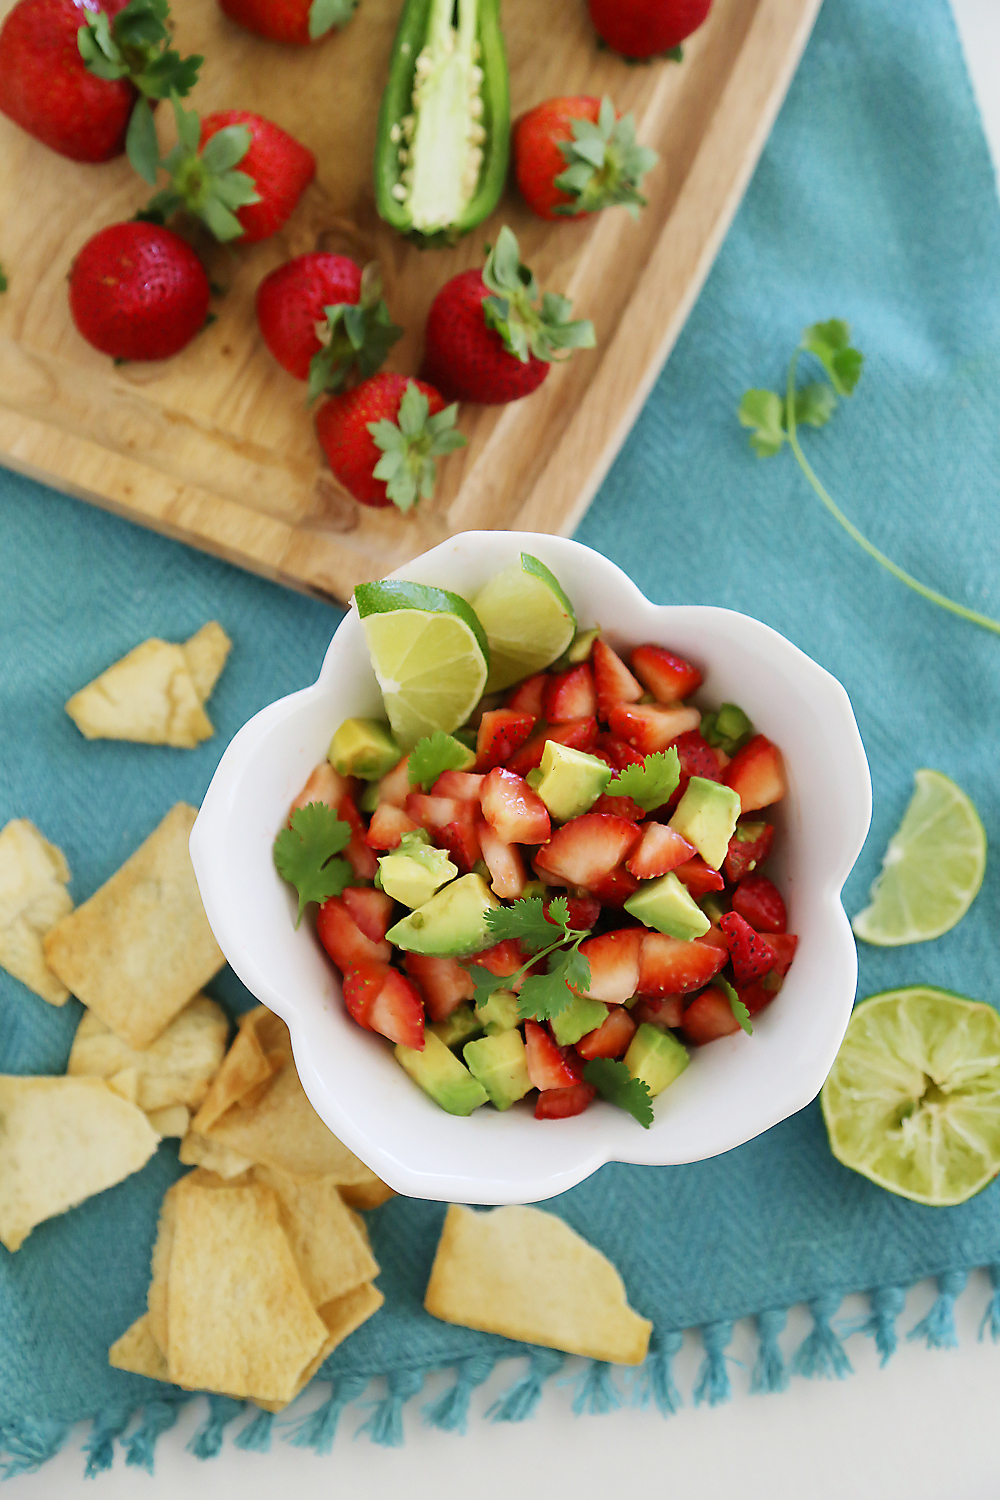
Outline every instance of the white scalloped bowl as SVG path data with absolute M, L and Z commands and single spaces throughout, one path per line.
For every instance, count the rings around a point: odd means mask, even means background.
M 191 835 L 191 854 L 208 918 L 228 962 L 253 994 L 289 1025 L 297 1069 L 312 1104 L 330 1129 L 394 1189 L 409 1196 L 479 1204 L 528 1203 L 563 1192 L 609 1161 L 662 1165 L 703 1160 L 744 1143 L 800 1109 L 816 1096 L 835 1058 L 852 1009 L 857 973 L 855 945 L 840 893 L 868 832 L 871 807 L 870 773 L 848 695 L 839 682 L 771 628 L 739 613 L 712 607 L 655 605 L 609 560 L 572 540 L 529 533 L 469 532 L 431 550 L 392 575 L 449 588 L 469 598 L 522 549 L 535 554 L 554 572 L 573 602 L 582 628 L 600 622 L 612 646 L 656 641 L 699 663 L 706 675 L 698 698 L 707 706 L 735 700 L 783 751 L 790 787 L 776 813 L 776 854 L 770 866 L 787 899 L 790 929 L 800 935 L 796 957 L 778 998 L 755 1018 L 752 1038 L 740 1033 L 695 1050 L 686 1073 L 654 1101 L 655 1122 L 646 1131 L 630 1115 L 600 1101 L 579 1117 L 556 1122 L 537 1121 L 526 1104 L 501 1113 L 487 1105 L 468 1118 L 450 1116 L 433 1103 L 396 1064 L 389 1043 L 357 1027 L 344 1010 L 339 980 L 307 920 L 295 931 L 295 898 L 272 864 L 272 843 L 294 799 L 345 716 L 381 714 L 381 700 L 356 610 L 351 608 L 334 635 L 316 683 L 265 708 L 240 730 L 222 757 Z

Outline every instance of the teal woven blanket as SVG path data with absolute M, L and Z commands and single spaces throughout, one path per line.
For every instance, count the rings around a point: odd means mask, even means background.
M 802 326 L 823 317 L 846 317 L 869 360 L 858 392 L 825 431 L 804 438 L 817 468 L 860 528 L 912 573 L 977 609 L 1000 615 L 1000 527 L 995 509 L 1000 458 L 1000 223 L 992 174 L 946 0 L 829 0 L 749 192 L 686 331 L 578 536 L 619 563 L 653 600 L 727 605 L 765 619 L 837 675 L 850 691 L 871 762 L 876 800 L 872 836 L 846 893 L 850 911 L 859 909 L 920 765 L 943 769 L 973 796 L 990 835 L 1000 830 L 995 738 L 1000 642 L 925 603 L 876 567 L 828 520 L 787 454 L 763 464 L 751 456 L 734 414 L 744 388 L 779 381 Z M 176 799 L 200 800 L 227 739 L 263 704 L 313 680 L 339 614 L 6 473 L 0 479 L 0 822 L 26 815 L 67 852 L 78 902 L 108 877 Z M 605 1410 L 617 1393 L 672 1411 L 681 1399 L 670 1372 L 681 1329 L 700 1328 L 706 1357 L 691 1400 L 721 1401 L 729 1391 L 725 1352 L 735 1318 L 755 1315 L 761 1339 L 754 1388 L 777 1389 L 791 1372 L 844 1374 L 851 1366 L 834 1318 L 844 1292 L 870 1292 L 870 1332 L 888 1359 L 906 1286 L 933 1275 L 941 1295 L 918 1332 L 938 1345 L 953 1338 L 950 1310 L 970 1268 L 989 1266 L 1000 1281 L 1000 1186 L 955 1209 L 931 1210 L 891 1197 L 833 1161 L 815 1105 L 753 1142 L 709 1163 L 657 1170 L 612 1165 L 550 1204 L 620 1267 L 633 1304 L 656 1324 L 651 1354 L 631 1385 L 601 1364 L 583 1374 L 578 1409 Z M 89 1472 L 109 1466 L 116 1451 L 150 1467 L 156 1437 L 176 1420 L 179 1392 L 108 1368 L 106 1348 L 144 1309 L 158 1201 L 179 1172 L 175 1146 L 164 1144 L 140 1174 L 37 1229 L 16 1256 L 0 1250 L 0 1444 L 8 1473 L 36 1466 L 59 1448 L 72 1421 L 90 1417 Z M 401 1441 L 403 1408 L 430 1369 L 456 1367 L 455 1387 L 424 1417 L 442 1427 L 462 1428 L 475 1388 L 516 1345 L 434 1322 L 421 1305 L 443 1207 L 396 1198 L 369 1217 L 386 1306 L 331 1357 L 317 1379 L 330 1387 L 311 1417 L 282 1416 L 279 1435 L 326 1449 L 344 1409 L 376 1375 L 388 1376 L 385 1399 L 347 1422 L 385 1443 Z M 61 708 L 70 693 L 147 635 L 179 640 L 214 616 L 236 643 L 210 707 L 218 735 L 194 752 L 82 741 Z M 973 912 L 947 937 L 919 948 L 861 952 L 861 994 L 921 979 L 998 1003 L 996 919 L 1000 877 L 992 865 Z M 0 1072 L 61 1072 L 80 1013 L 75 1001 L 56 1011 L 0 972 Z M 192 1448 L 202 1458 L 220 1449 L 226 1424 L 240 1446 L 267 1449 L 273 1419 L 216 1396 Z M 526 1374 L 492 1410 L 494 1420 L 525 1417 L 562 1357 L 536 1349 Z M 811 1306 L 816 1326 L 799 1350 L 781 1349 L 784 1309 L 802 1300 Z M 211 988 L 235 1012 L 251 1002 L 231 974 Z M 1000 1300 L 993 1299 L 985 1323 L 1000 1334 Z

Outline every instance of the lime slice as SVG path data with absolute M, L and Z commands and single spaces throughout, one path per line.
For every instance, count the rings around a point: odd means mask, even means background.
M 404 751 L 412 747 L 419 738 L 439 730 L 449 733 L 467 721 L 483 693 L 489 669 L 489 649 L 482 626 L 467 601 L 450 591 L 404 581 L 384 581 L 357 586 L 354 594 L 376 676 L 394 735 Z
M 986 834 L 972 801 L 945 774 L 922 768 L 915 773 L 915 789 L 900 826 L 888 844 L 881 871 L 870 890 L 870 904 L 853 919 L 854 934 L 867 942 L 888 947 L 929 940 L 948 932 L 963 917 L 981 887 L 986 861 Z
M 572 605 L 556 579 L 544 564 L 530 554 L 521 553 L 519 558 L 489 581 L 472 603 L 489 641 L 491 665 L 487 688 L 491 692 L 502 690 L 523 678 L 546 668 L 567 649 L 576 632 L 576 621 Z
M 842 1163 L 895 1194 L 935 1207 L 962 1203 L 986 1186 L 1000 1170 L 1000 1015 L 990 1006 L 931 987 L 914 986 L 875 995 L 856 1006 L 834 1066 L 820 1094 L 831 1150 Z

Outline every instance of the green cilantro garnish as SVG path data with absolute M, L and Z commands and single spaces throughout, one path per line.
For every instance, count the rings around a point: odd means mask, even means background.
M 665 751 L 651 753 L 645 757 L 643 763 L 626 766 L 605 788 L 608 795 L 629 797 L 646 811 L 650 811 L 666 802 L 679 783 L 680 767 L 677 749 L 672 747 Z
M 432 735 L 419 739 L 408 756 L 408 778 L 411 786 L 420 785 L 425 792 L 429 791 L 440 775 L 447 770 L 466 770 L 474 761 L 474 756 L 467 747 L 451 735 L 440 731 L 435 731 Z
M 292 813 L 291 826 L 281 830 L 275 840 L 273 852 L 274 862 L 279 874 L 297 889 L 299 897 L 297 928 L 306 905 L 311 901 L 322 902 L 333 896 L 339 896 L 353 878 L 352 868 L 347 860 L 334 857 L 350 842 L 351 826 L 338 817 L 333 808 L 321 802 L 312 802 Z
M 592 1085 L 603 1098 L 629 1112 L 647 1130 L 654 1119 L 648 1084 L 632 1076 L 623 1061 L 604 1058 L 596 1058 L 587 1063 L 583 1071 L 584 1080 Z
M 712 979 L 712 987 L 721 990 L 730 1005 L 733 1016 L 747 1035 L 753 1035 L 753 1030 L 749 1017 L 749 1012 L 745 1004 L 741 1001 L 735 988 L 721 974 Z
M 788 366 L 784 396 L 768 390 L 750 389 L 744 394 L 738 410 L 739 423 L 751 430 L 750 445 L 761 459 L 776 455 L 787 442 L 806 479 L 830 514 L 865 552 L 897 579 L 934 604 L 992 632 L 1000 635 L 1000 621 L 963 606 L 917 580 L 874 546 L 840 510 L 811 467 L 799 442 L 798 429 L 801 425 L 824 427 L 836 408 L 839 397 L 850 397 L 858 383 L 863 365 L 863 354 L 851 345 L 848 323 L 835 319 L 806 328 Z M 799 359 L 809 354 L 820 362 L 829 383 L 811 383 L 797 389 L 796 376 Z
M 590 929 L 575 930 L 569 926 L 569 908 L 565 896 L 549 901 L 547 916 L 543 897 L 531 897 L 489 910 L 485 919 L 495 943 L 515 938 L 531 955 L 514 974 L 503 976 L 494 975 L 482 965 L 465 964 L 476 985 L 475 1006 L 484 1005 L 497 989 L 513 989 L 519 978 L 524 978 L 518 998 L 519 1019 L 550 1019 L 565 1010 L 578 993 L 589 988 L 591 976 L 589 963 L 579 951 L 579 945 L 589 934 Z M 527 972 L 547 960 L 545 972 L 537 973 Z

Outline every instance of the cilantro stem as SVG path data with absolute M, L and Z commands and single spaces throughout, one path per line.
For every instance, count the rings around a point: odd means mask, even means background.
M 801 343 L 792 357 L 788 371 L 786 395 L 786 426 L 788 441 L 803 474 L 821 501 L 834 518 L 865 552 L 901 582 L 931 602 L 964 619 L 996 634 L 1000 634 L 1000 622 L 960 604 L 922 583 L 900 567 L 873 545 L 843 513 L 822 484 L 809 463 L 798 440 L 795 412 L 795 380 L 798 361 L 802 352 L 809 352 Z

